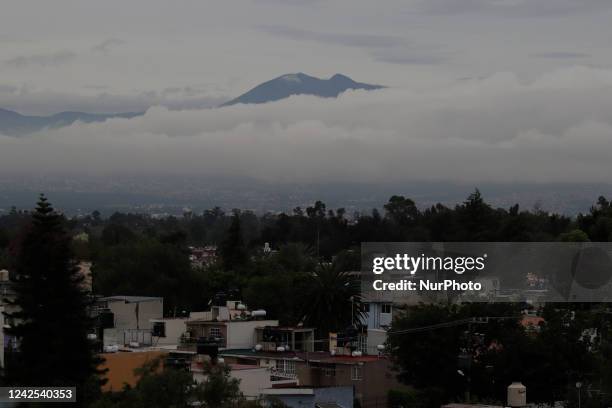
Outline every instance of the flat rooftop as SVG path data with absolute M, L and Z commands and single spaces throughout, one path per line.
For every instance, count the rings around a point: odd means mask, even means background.
M 283 352 L 261 351 L 256 351 L 252 349 L 228 349 L 219 351 L 219 355 L 248 358 L 258 358 L 304 361 L 326 363 L 345 364 L 364 363 L 378 361 L 386 358 L 372 355 L 358 356 L 333 356 L 327 352 L 317 352 L 287 351 Z

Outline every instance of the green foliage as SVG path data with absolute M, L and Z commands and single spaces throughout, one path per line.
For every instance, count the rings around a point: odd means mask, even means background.
M 559 238 L 560 241 L 565 242 L 586 242 L 590 241 L 588 235 L 584 232 L 582 230 L 576 229 L 565 233 L 561 234 Z
M 575 305 L 547 305 L 542 314 L 546 322 L 538 332 L 526 332 L 518 322 L 520 311 L 516 305 L 506 304 L 465 304 L 460 306 L 422 305 L 411 307 L 393 322 L 393 331 L 398 333 L 389 335 L 388 345 L 402 381 L 415 386 L 419 392 L 429 392 L 433 389 L 443 390 L 442 401 L 462 400 L 465 392 L 470 388 L 472 400 L 491 401 L 504 401 L 507 385 L 519 379 L 528 388 L 530 401 L 540 403 L 569 400 L 575 390 L 568 386 L 579 381 L 598 389 L 605 383 L 606 375 L 610 375 L 609 366 L 602 353 L 609 352 L 608 342 L 601 343 L 601 338 L 585 335 L 591 328 L 601 326 L 594 318 L 593 310 Z M 481 316 L 509 316 L 503 320 L 494 319 L 484 323 L 474 323 L 468 318 Z M 408 333 L 404 330 L 419 327 L 432 327 L 431 329 Z M 603 370 L 604 374 L 594 374 Z
M 248 259 L 248 254 L 244 242 L 240 216 L 237 211 L 233 216 L 231 225 L 223 242 L 220 248 L 220 253 L 223 266 L 227 270 L 235 270 L 244 266 Z
M 141 238 L 132 241 L 111 246 L 104 246 L 96 254 L 92 270 L 94 274 L 94 290 L 96 294 L 105 295 L 119 295 L 123 294 L 151 296 L 164 296 L 164 304 L 167 313 L 172 315 L 183 310 L 189 311 L 197 307 L 204 307 L 207 301 L 204 296 L 206 283 L 204 274 L 200 271 L 191 268 L 189 260 L 184 248 L 178 246 L 173 242 L 163 243 L 154 238 Z
M 197 387 L 195 392 L 197 400 L 202 408 L 233 408 L 239 403 L 245 401 L 239 389 L 239 380 L 231 377 L 229 367 L 224 365 L 208 365 L 205 369 L 206 380 Z
M 277 398 L 271 397 L 266 400 L 266 408 L 289 408 L 289 406 L 285 404 L 280 400 Z
M 320 264 L 313 273 L 309 275 L 304 296 L 304 324 L 308 327 L 317 327 L 320 336 L 325 336 L 330 332 L 336 332 L 358 322 L 362 315 L 360 283 L 358 276 L 342 270 L 335 264 Z
M 389 390 L 388 395 L 388 399 L 387 408 L 404 408 L 419 407 L 418 394 L 415 390 L 406 391 L 402 390 Z

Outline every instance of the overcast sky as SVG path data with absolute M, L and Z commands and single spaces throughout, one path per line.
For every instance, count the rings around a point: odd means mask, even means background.
M 360 81 L 400 87 L 421 87 L 446 84 L 457 79 L 488 76 L 501 71 L 510 71 L 525 79 L 558 67 L 577 65 L 608 67 L 612 64 L 610 45 L 612 38 L 612 2 L 605 0 L 350 0 L 343 1 L 313 0 L 176 1 L 144 0 L 91 2 L 75 1 L 4 0 L 0 17 L 0 106 L 30 113 L 47 113 L 65 109 L 96 111 L 131 110 L 162 103 L 173 107 L 202 106 L 239 94 L 259 83 L 285 73 L 302 71 L 317 76 L 328 77 L 339 71 Z
M 44 114 L 67 110 L 114 112 L 150 109 L 144 117 L 66 128 L 18 139 L 0 136 L 0 171 L 25 172 L 35 163 L 45 172 L 68 172 L 83 168 L 90 172 L 181 173 L 221 172 L 254 175 L 267 180 L 322 180 L 332 176 L 341 181 L 358 178 L 373 181 L 391 178 L 515 181 L 607 181 L 612 167 L 612 51 L 612 0 L 372 0 L 110 1 L 105 2 L 4 0 L 0 17 L 0 107 L 30 114 Z M 340 72 L 362 82 L 388 85 L 389 89 L 372 92 L 349 92 L 334 101 L 302 96 L 264 106 L 239 106 L 214 110 L 202 109 L 233 97 L 266 80 L 287 73 L 299 71 L 324 78 Z

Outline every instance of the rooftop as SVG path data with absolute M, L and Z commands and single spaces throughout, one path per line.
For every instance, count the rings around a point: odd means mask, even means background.
M 194 323 L 200 324 L 219 325 L 223 325 L 232 323 L 255 322 L 259 322 L 262 324 L 261 328 L 268 326 L 272 323 L 273 324 L 278 322 L 278 320 L 258 320 L 255 318 L 233 319 L 231 320 L 209 320 L 205 318 L 190 318 L 187 323 L 191 324 Z
M 313 352 L 291 351 L 282 352 L 256 351 L 252 349 L 228 349 L 226 350 L 220 350 L 219 353 L 222 356 L 231 356 L 249 358 L 281 359 L 283 360 L 290 359 L 298 361 L 305 361 L 326 363 L 347 364 L 362 363 L 373 362 L 385 358 L 371 355 L 359 356 L 333 356 L 327 352 Z
M 135 296 L 129 296 L 117 295 L 115 296 L 103 297 L 98 300 L 105 301 L 123 301 L 129 303 L 135 303 L 153 301 L 163 301 L 162 297 Z

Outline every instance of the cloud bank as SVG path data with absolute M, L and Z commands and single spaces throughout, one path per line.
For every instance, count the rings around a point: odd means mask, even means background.
M 416 90 L 391 88 L 378 91 L 347 92 L 336 100 L 302 96 L 263 105 L 239 105 L 225 108 L 175 111 L 160 107 L 150 108 L 144 116 L 128 120 L 118 119 L 96 124 L 75 124 L 69 127 L 18 138 L 0 136 L 0 173 L 33 175 L 68 174 L 73 176 L 124 174 L 153 178 L 159 175 L 208 175 L 247 176 L 270 182 L 361 182 L 378 183 L 431 180 L 475 182 L 608 182 L 612 168 L 612 118 L 608 112 L 612 102 L 612 71 L 585 67 L 572 67 L 551 72 L 527 83 L 511 73 L 499 73 L 483 79 L 459 81 L 451 86 Z

